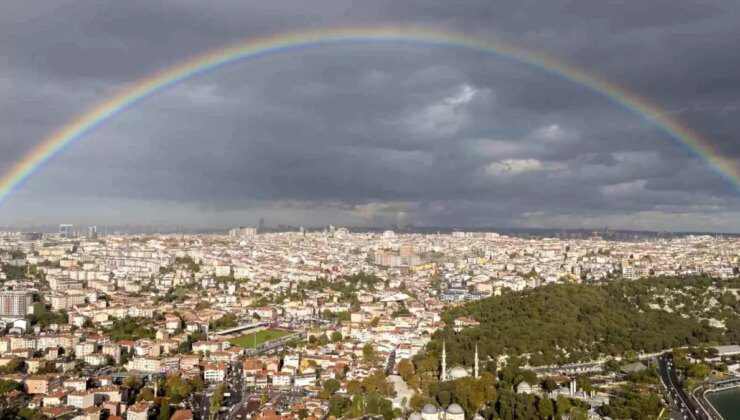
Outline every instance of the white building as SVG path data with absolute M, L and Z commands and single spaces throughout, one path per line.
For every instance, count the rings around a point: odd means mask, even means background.
M 224 380 L 228 369 L 228 365 L 224 363 L 207 363 L 204 367 L 204 380 L 208 382 L 220 382 Z
M 94 393 L 87 391 L 77 391 L 70 393 L 67 397 L 67 405 L 84 409 L 90 407 L 94 406 Z
M 284 372 L 275 372 L 272 377 L 272 385 L 276 387 L 290 387 L 292 383 L 292 375 L 288 373 Z

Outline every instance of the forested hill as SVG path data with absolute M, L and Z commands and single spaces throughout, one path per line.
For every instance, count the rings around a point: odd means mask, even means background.
M 430 355 L 440 355 L 442 338 L 447 342 L 448 367 L 460 363 L 471 366 L 476 341 L 483 361 L 504 354 L 523 357 L 522 362 L 535 366 L 597 359 L 604 355 L 621 355 L 629 351 L 650 352 L 673 347 L 706 343 L 740 342 L 740 303 L 730 290 L 740 288 L 740 279 L 718 280 L 698 277 L 694 278 L 655 278 L 636 281 L 617 281 L 602 285 L 594 284 L 554 284 L 518 292 L 513 292 L 473 302 L 447 310 L 442 316 L 449 326 L 436 334 L 428 347 Z M 457 333 L 451 328 L 453 320 L 462 316 L 469 316 L 480 322 L 480 326 L 465 329 Z

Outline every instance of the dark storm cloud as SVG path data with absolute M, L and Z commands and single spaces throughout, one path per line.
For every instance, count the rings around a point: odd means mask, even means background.
M 182 224 L 228 225 L 262 212 L 310 223 L 338 222 L 356 224 L 403 222 L 455 225 L 604 225 L 664 229 L 740 230 L 740 203 L 735 192 L 709 166 L 648 121 L 585 88 L 538 69 L 478 53 L 410 45 L 353 45 L 316 49 L 248 61 L 190 81 L 150 99 L 99 128 L 62 153 L 3 206 L 2 223 L 28 224 L 29 220 L 55 221 L 59 218 L 130 222 L 172 220 Z M 55 128 L 133 80 L 201 51 L 247 38 L 324 25 L 382 22 L 410 23 L 497 38 L 557 56 L 636 92 L 705 135 L 724 156 L 739 156 L 740 86 L 739 6 L 733 2 L 525 2 L 433 1 L 415 2 L 241 2 L 138 1 L 116 2 L 14 2 L 0 13 L 0 168 L 6 166 Z

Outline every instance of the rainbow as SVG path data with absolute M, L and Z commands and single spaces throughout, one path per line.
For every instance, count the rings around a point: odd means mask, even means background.
M 274 54 L 283 53 L 319 46 L 352 43 L 411 43 L 432 46 L 461 48 L 506 58 L 552 73 L 601 95 L 637 114 L 664 131 L 710 164 L 712 168 L 740 192 L 740 165 L 735 161 L 722 157 L 710 142 L 645 100 L 603 79 L 543 54 L 529 52 L 504 43 L 440 30 L 405 26 L 375 26 L 357 27 L 359 26 L 317 29 L 250 40 L 203 53 L 125 87 L 118 93 L 98 104 L 42 141 L 9 168 L 0 179 L 0 202 L 4 201 L 23 182 L 63 149 L 95 128 L 147 98 L 174 86 L 186 80 L 233 63 Z

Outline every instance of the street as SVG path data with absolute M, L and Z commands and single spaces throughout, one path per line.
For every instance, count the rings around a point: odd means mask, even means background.
M 672 363 L 672 359 L 670 355 L 665 354 L 658 357 L 659 372 L 662 380 L 667 389 L 669 397 L 669 403 L 671 411 L 671 418 L 678 420 L 685 419 L 690 419 L 694 420 L 705 419 L 706 417 L 701 415 L 693 403 L 685 393 L 676 375 L 675 368 Z

